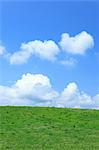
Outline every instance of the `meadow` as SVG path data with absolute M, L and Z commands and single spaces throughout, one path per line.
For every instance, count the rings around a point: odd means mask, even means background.
M 61 108 L 36 107 L 27 107 L 1 106 L 0 109 L 0 150 L 99 150 L 99 110 L 92 110 Z

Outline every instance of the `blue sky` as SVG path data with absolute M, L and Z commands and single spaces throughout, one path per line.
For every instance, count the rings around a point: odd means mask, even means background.
M 80 87 L 78 88 L 92 96 L 99 93 L 99 28 L 98 30 L 99 22 L 99 2 L 97 1 L 53 1 L 48 1 L 50 2 L 44 1 L 40 2 L 40 1 L 36 2 L 30 1 L 31 2 L 26 1 L 6 2 L 1 1 L 0 4 L 1 13 L 0 18 L 1 22 L 0 27 L 1 30 L 0 35 L 0 40 L 2 44 L 6 50 L 6 55 L 9 53 L 11 55 L 20 50 L 21 44 L 23 43 L 27 43 L 30 41 L 38 40 L 42 41 L 47 40 L 53 40 L 57 45 L 60 41 L 63 33 L 68 33 L 70 37 L 74 37 L 80 33 L 84 31 L 92 36 L 94 42 L 94 46 L 90 48 L 82 55 L 70 53 L 62 51 L 57 55 L 57 61 L 50 61 L 45 59 L 41 59 L 35 55 L 31 56 L 26 63 L 18 64 L 11 64 L 7 58 L 6 60 L 6 56 L 1 57 L 0 58 L 0 85 L 5 86 L 10 86 L 14 84 L 16 80 L 20 79 L 21 76 L 28 73 L 33 74 L 43 74 L 49 78 L 55 90 L 59 92 L 63 90 L 67 84 L 74 82 Z M 59 63 L 68 59 L 68 60 L 72 59 L 74 64 L 70 65 Z

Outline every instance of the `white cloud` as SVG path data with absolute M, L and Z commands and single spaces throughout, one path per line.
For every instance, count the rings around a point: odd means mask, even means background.
M 61 60 L 60 63 L 61 64 L 68 67 L 69 66 L 70 67 L 71 66 L 72 67 L 76 65 L 77 64 L 77 60 L 71 57 L 70 58 L 65 60 Z
M 51 40 L 42 42 L 43 41 L 36 40 L 35 41 L 31 41 L 27 43 L 23 43 L 20 48 L 20 50 L 10 55 L 10 63 L 13 64 L 22 64 L 27 62 L 27 61 L 30 57 L 30 56 L 34 55 L 42 59 L 51 60 L 49 61 L 53 61 L 57 58 L 56 57 L 60 50 L 59 49 L 57 45 L 54 41 Z
M 99 104 L 99 96 L 96 95 L 95 97 L 92 97 L 84 92 L 79 90 L 79 89 L 76 83 L 72 82 L 73 83 L 69 83 L 65 89 L 61 92 L 58 102 L 56 102 L 56 106 L 61 107 L 65 107 L 80 108 L 94 108 L 98 109 L 99 108 L 97 104 Z
M 93 47 L 94 45 L 94 40 L 92 36 L 85 31 L 82 32 L 73 37 L 69 37 L 71 36 L 67 33 L 63 33 L 61 37 L 61 42 L 60 40 L 59 44 L 61 48 L 62 49 L 66 52 L 68 53 L 75 54 L 79 54 L 81 55 L 85 53 L 86 51 L 87 50 Z
M 30 41 L 26 43 L 22 43 L 19 49 L 20 50 L 13 53 L 6 53 L 5 59 L 6 57 L 10 62 L 10 64 L 22 64 L 27 63 L 27 62 L 31 56 L 35 56 L 41 58 L 39 59 L 43 59 L 51 61 L 55 61 L 58 57 L 57 57 L 60 51 L 61 53 L 62 51 L 63 50 L 68 53 L 73 54 L 81 54 L 79 55 L 85 54 L 86 51 L 94 46 L 94 40 L 92 36 L 88 33 L 86 31 L 82 31 L 82 32 L 73 37 L 69 37 L 71 36 L 67 33 L 63 33 L 61 37 L 61 41 L 59 43 L 55 43 L 55 41 L 51 40 L 47 40 L 43 41 L 39 40 Z M 68 66 L 75 66 L 73 65 L 77 63 L 76 62 L 72 57 L 72 60 L 71 57 L 67 60 L 64 60 L 60 62 L 62 64 Z M 0 53 L 2 54 L 4 50 L 4 48 L 2 45 L 0 48 Z
M 10 87 L 0 86 L 0 100 L 1 100 L 0 104 L 3 105 L 34 105 L 38 104 L 42 102 L 43 106 L 44 105 L 52 100 L 58 96 L 58 91 L 57 93 L 54 89 L 53 91 L 49 78 L 41 74 L 31 74 L 27 73 L 29 74 L 24 74 L 20 80 L 17 80 L 15 84 Z
M 0 55 L 3 55 L 5 52 L 5 47 L 4 46 L 0 44 Z
M 75 107 L 82 108 L 92 108 L 99 109 L 99 94 L 95 95 L 97 96 L 92 97 L 85 93 L 79 90 L 79 89 L 76 83 L 73 82 L 68 84 L 66 88 L 60 93 L 53 89 L 53 88 L 48 77 L 41 74 L 28 74 L 30 73 L 22 75 L 21 79 L 17 80 L 15 84 L 9 87 L 5 86 L 0 86 L 0 105 L 21 105 L 40 106 L 47 106 L 64 107 L 68 107 L 77 108 Z
M 99 94 L 95 95 L 93 98 L 93 102 L 96 107 L 96 109 L 99 109 Z

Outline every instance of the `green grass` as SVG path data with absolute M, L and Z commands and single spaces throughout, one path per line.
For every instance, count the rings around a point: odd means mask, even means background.
M 99 110 L 87 110 L 73 109 L 51 108 L 29 107 L 13 107 L 7 106 L 3 107 L 4 106 L 0 107 L 0 115 L 1 113 L 0 120 L 0 150 L 99 150 Z

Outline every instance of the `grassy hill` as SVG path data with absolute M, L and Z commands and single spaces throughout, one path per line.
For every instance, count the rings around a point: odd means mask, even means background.
M 99 150 L 99 111 L 97 110 L 87 110 L 73 109 L 51 108 L 29 107 L 11 107 L 9 106 L 3 107 L 4 106 L 0 107 L 0 131 L 1 129 L 0 138 L 0 150 Z

